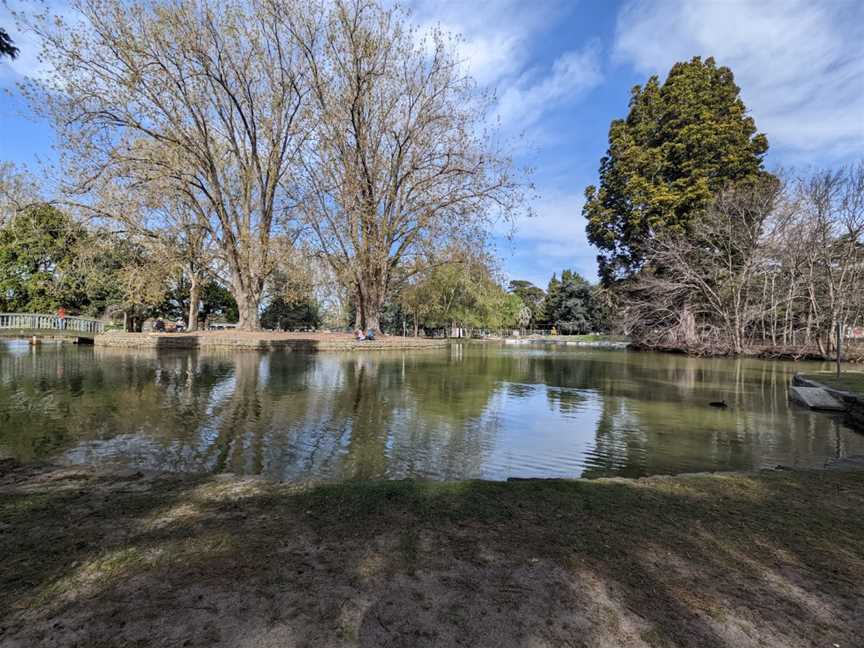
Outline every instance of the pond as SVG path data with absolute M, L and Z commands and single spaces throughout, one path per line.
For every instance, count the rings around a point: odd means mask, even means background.
M 737 359 L 701 359 L 665 354 L 538 345 L 461 344 L 438 350 L 352 353 L 142 352 L 48 344 L 32 348 L 18 341 L 0 345 L 0 455 L 26 462 L 44 460 L 73 464 L 112 464 L 157 470 L 257 474 L 280 480 L 333 480 L 410 477 L 439 479 L 531 477 L 628 476 L 777 466 L 820 466 L 833 457 L 864 453 L 864 436 L 848 429 L 838 417 L 810 412 L 788 402 L 787 387 L 794 371 L 821 369 L 819 364 Z M 713 409 L 708 402 L 726 400 L 728 409 Z

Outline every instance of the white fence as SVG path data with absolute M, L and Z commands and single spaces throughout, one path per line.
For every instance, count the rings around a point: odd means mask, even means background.
M 78 334 L 89 336 L 104 332 L 105 322 L 98 320 L 76 317 L 66 317 L 62 319 L 55 315 L 18 313 L 0 313 L 0 329 L 8 329 L 37 332 L 46 331 L 55 331 L 61 334 L 73 335 Z

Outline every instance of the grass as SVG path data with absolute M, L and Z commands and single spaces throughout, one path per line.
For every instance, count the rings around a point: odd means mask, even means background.
M 569 341 L 587 342 L 591 342 L 595 343 L 600 342 L 629 342 L 629 338 L 625 336 L 602 334 L 582 334 L 570 335 L 559 333 L 559 335 L 551 336 L 554 340 L 558 338 Z
M 838 379 L 836 372 L 823 372 L 803 375 L 804 378 L 815 381 L 832 388 L 864 395 L 864 372 L 854 372 L 844 371 Z
M 239 645 L 242 641 L 294 645 L 540 645 L 753 646 L 855 645 L 864 624 L 864 473 L 773 472 L 627 480 L 484 482 L 353 482 L 302 487 L 220 477 L 103 475 L 86 470 L 11 466 L 0 466 L 0 554 L 5 557 L 0 576 L 0 644 L 105 645 Z

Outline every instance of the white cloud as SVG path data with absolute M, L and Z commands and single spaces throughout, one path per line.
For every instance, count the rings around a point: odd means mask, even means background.
M 525 66 L 530 50 L 530 41 L 555 19 L 557 12 L 556 5 L 549 2 L 524 3 L 519 0 L 488 0 L 482 3 L 434 0 L 416 0 L 410 4 L 414 17 L 421 24 L 421 31 L 437 26 L 450 33 L 461 37 L 458 53 L 470 74 L 482 85 L 493 85 L 503 78 L 518 73 Z
M 514 238 L 521 240 L 559 244 L 563 241 L 572 246 L 580 246 L 586 243 L 585 221 L 581 214 L 585 198 L 580 194 L 551 190 L 540 196 L 534 205 L 535 216 L 518 221 L 515 226 Z
M 552 272 L 559 272 L 565 268 L 572 268 L 591 280 L 596 280 L 596 253 L 588 244 L 585 229 L 586 222 L 582 215 L 584 197 L 580 194 L 550 189 L 535 204 L 535 216 L 516 223 L 512 236 L 511 255 L 505 260 L 510 278 L 526 279 L 544 288 Z M 500 234 L 507 234 L 503 229 Z
M 730 67 L 760 130 L 768 135 L 769 142 L 797 154 L 812 153 L 841 156 L 864 147 L 864 4 L 859 0 L 837 0 L 817 4 L 809 0 L 741 0 L 733 3 L 685 0 L 633 0 L 619 12 L 614 51 L 616 60 L 630 63 L 640 72 L 665 74 L 674 62 L 688 59 L 694 55 L 713 56 L 719 63 Z
M 442 2 L 438 0 L 417 0 L 410 6 L 423 34 L 435 26 L 462 38 L 457 45 L 458 54 L 468 72 L 483 86 L 506 88 L 500 95 L 494 114 L 506 128 L 517 128 L 523 132 L 539 121 L 544 112 L 578 97 L 601 82 L 599 47 L 596 43 L 562 53 L 550 65 L 536 66 L 530 59 L 537 43 L 548 30 L 552 29 L 567 5 L 553 0 L 527 3 L 519 0 L 493 0 L 480 3 L 460 2 Z M 531 136 L 542 138 L 540 130 Z
M 517 70 L 523 62 L 523 35 L 494 29 L 488 33 L 474 33 L 471 38 L 464 37 L 464 33 L 460 31 L 460 26 L 444 24 L 440 26 L 446 31 L 457 34 L 463 34 L 463 39 L 457 43 L 457 56 L 464 64 L 467 72 L 481 85 L 491 85 Z
M 0 25 L 5 29 L 12 39 L 15 46 L 19 48 L 18 56 L 13 60 L 6 58 L 0 59 L 0 82 L 16 81 L 25 76 L 30 76 L 41 71 L 41 64 L 38 59 L 39 41 L 34 35 L 22 30 L 17 27 L 12 11 L 23 9 L 19 2 L 11 6 L 3 2 L 0 6 Z
M 502 94 L 498 106 L 497 113 L 504 125 L 517 125 L 523 129 L 535 124 L 546 111 L 563 103 L 574 99 L 598 85 L 603 80 L 600 70 L 599 47 L 593 42 L 581 50 L 565 52 L 555 60 L 548 75 L 539 77 L 534 73 L 526 73 L 516 84 L 512 85 Z
M 80 23 L 81 19 L 75 10 L 67 3 L 60 0 L 50 0 L 46 2 L 34 2 L 26 0 L 0 0 L 0 25 L 8 32 L 19 52 L 15 60 L 5 58 L 0 61 L 0 86 L 9 88 L 26 77 L 46 80 L 51 74 L 52 68 L 48 63 L 41 61 L 39 56 L 42 45 L 39 37 L 19 24 L 21 17 L 25 14 L 44 14 L 60 17 L 68 24 L 74 26 Z

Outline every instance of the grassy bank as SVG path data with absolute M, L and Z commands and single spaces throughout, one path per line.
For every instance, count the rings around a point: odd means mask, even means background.
M 802 374 L 803 378 L 817 382 L 830 388 L 862 395 L 864 395 L 864 371 L 856 372 L 848 372 L 842 372 L 839 378 L 835 372 L 825 372 L 806 374 Z
M 583 334 L 567 335 L 559 334 L 561 335 L 529 336 L 533 339 L 556 341 L 570 341 L 592 343 L 602 343 L 606 342 L 613 343 L 629 343 L 629 338 L 625 336 L 602 334 Z
M 640 350 L 682 354 L 701 357 L 746 357 L 773 360 L 813 360 L 823 362 L 833 361 L 833 356 L 827 356 L 815 345 L 757 345 L 745 347 L 740 353 L 736 353 L 731 349 L 725 346 L 704 345 L 664 344 L 651 344 L 638 340 L 633 340 L 630 347 L 635 350 Z M 847 345 L 844 351 L 844 363 L 859 363 L 864 362 L 864 344 Z
M 7 462 L 0 470 L 0 548 L 5 561 L 0 580 L 0 645 L 93 646 L 455 646 L 854 646 L 860 639 L 864 616 L 864 473 L 801 473 L 788 471 L 630 480 L 424 483 L 415 481 L 354 483 L 303 488 L 234 478 L 100 474 L 86 469 L 19 467 Z
M 588 342 L 629 342 L 629 338 L 625 336 L 602 334 L 586 334 L 582 335 L 564 336 L 564 339 Z

